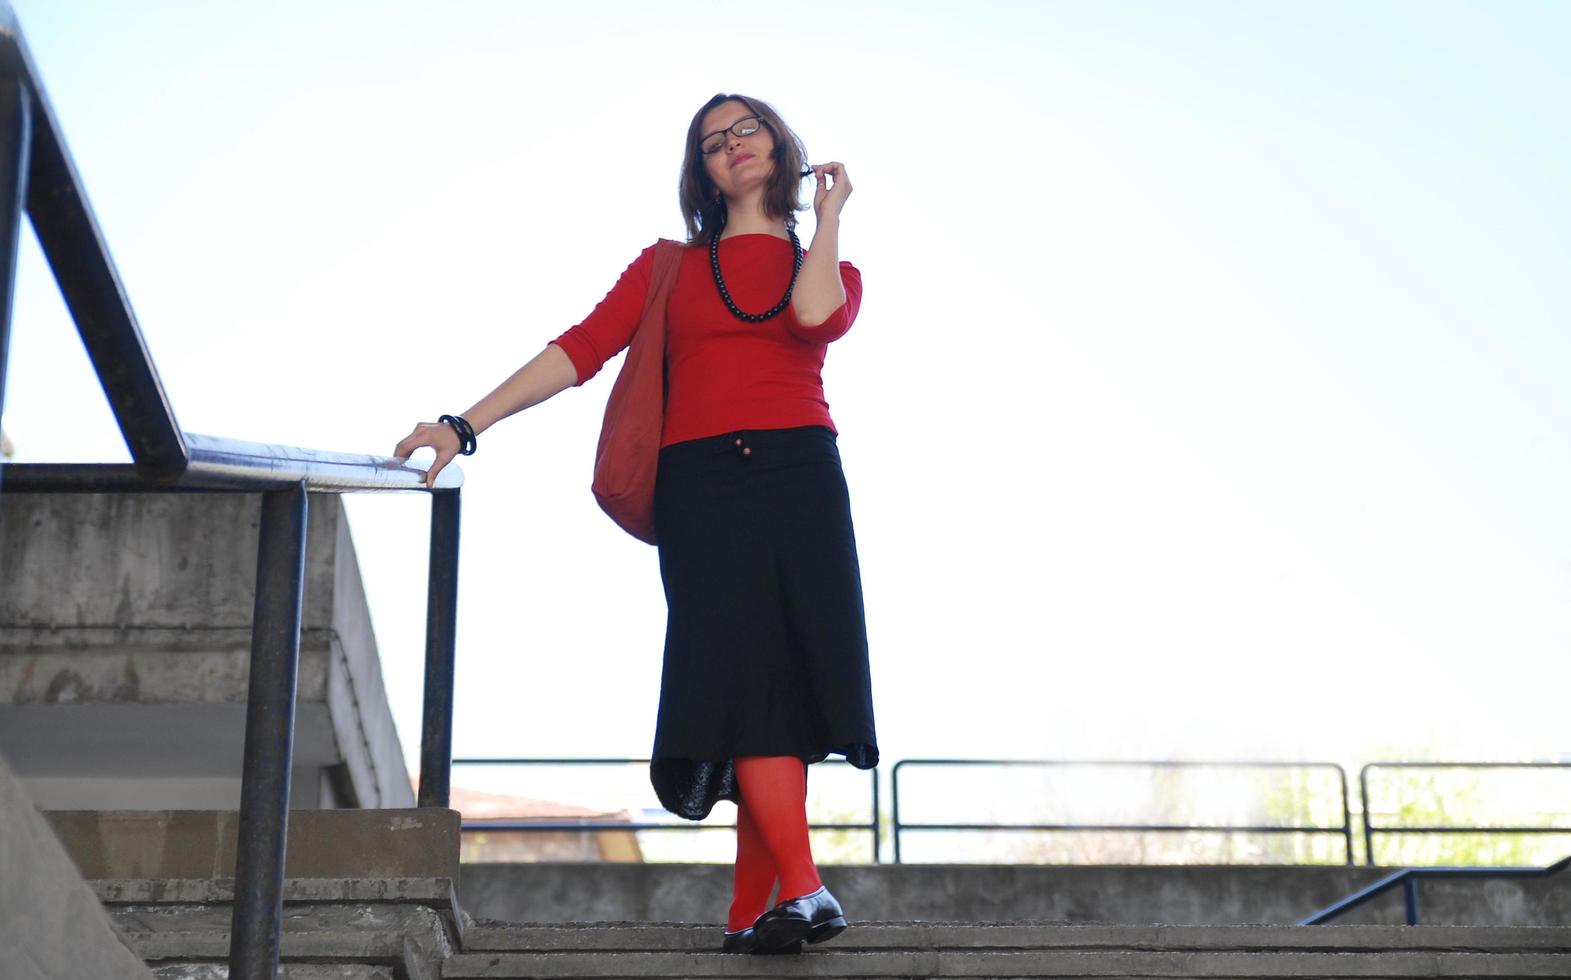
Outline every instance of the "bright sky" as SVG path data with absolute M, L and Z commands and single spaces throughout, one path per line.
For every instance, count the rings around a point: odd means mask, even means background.
M 1488 759 L 1571 754 L 1562 705 L 1571 675 L 1571 278 L 1571 5 L 1552 2 L 1187 2 L 668 4 L 90 2 L 15 0 L 26 35 L 180 421 L 189 432 L 383 454 L 418 421 L 465 409 L 592 307 L 645 245 L 682 232 L 675 185 L 689 116 L 717 90 L 770 100 L 805 139 L 811 161 L 842 160 L 856 188 L 844 213 L 840 252 L 863 270 L 867 292 L 858 322 L 830 351 L 824 378 L 852 494 L 866 592 L 879 737 L 886 761 L 920 756 L 1333 758 L 1351 764 L 1413 752 Z M 596 434 L 615 368 L 484 434 L 466 469 L 455 750 L 458 755 L 641 756 L 651 743 L 665 614 L 655 555 L 604 518 L 588 491 Z M 126 459 L 125 449 L 29 232 L 20 271 L 5 422 L 21 461 Z M 422 496 L 351 499 L 352 521 L 399 728 L 412 761 L 418 754 L 427 508 Z

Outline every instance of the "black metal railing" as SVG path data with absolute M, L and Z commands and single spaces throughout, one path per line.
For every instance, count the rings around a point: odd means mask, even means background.
M 1447 762 L 1376 762 L 1361 767 L 1359 778 L 1367 864 L 1376 865 L 1376 834 L 1436 835 L 1483 834 L 1495 836 L 1571 834 L 1571 826 L 1435 823 L 1378 824 L 1374 819 L 1376 808 L 1370 788 L 1370 774 L 1382 771 L 1436 773 L 1441 771 L 1476 772 L 1502 771 L 1507 772 L 1537 771 L 1571 773 L 1571 763 Z M 1502 866 L 1434 866 L 1410 867 L 1397 871 L 1300 921 L 1301 925 L 1325 924 L 1399 887 L 1403 893 L 1405 920 L 1410 926 L 1420 924 L 1419 882 L 1434 879 L 1467 880 L 1530 879 L 1558 875 L 1571 866 L 1571 856 L 1544 867 Z M 1441 799 L 1447 795 L 1438 786 L 1429 786 L 1428 812 L 1442 813 Z
M 1338 835 L 1344 840 L 1346 864 L 1353 864 L 1353 836 L 1346 775 L 1340 764 L 1331 763 L 1087 760 L 949 759 L 906 759 L 892 766 L 891 785 L 894 861 L 902 862 L 902 834 L 911 831 L 1001 831 L 1103 833 L 1206 833 L 1229 834 L 1247 833 L 1316 835 Z M 912 767 L 993 767 L 1050 769 L 1061 768 L 1146 768 L 1156 770 L 1230 769 L 1324 771 L 1336 774 L 1340 793 L 1341 825 L 1328 827 L 1308 826 L 1174 823 L 1157 824 L 1060 822 L 1056 823 L 943 822 L 916 822 L 903 819 L 901 812 L 901 772 Z
M 1359 778 L 1367 865 L 1377 865 L 1375 841 L 1377 834 L 1400 835 L 1438 834 L 1443 835 L 1486 833 L 1493 835 L 1571 835 L 1571 825 L 1548 826 L 1540 825 L 1471 825 L 1455 823 L 1377 824 L 1375 820 L 1376 805 L 1371 802 L 1370 775 L 1378 771 L 1435 773 L 1442 771 L 1477 772 L 1515 772 L 1534 771 L 1562 773 L 1568 777 L 1566 790 L 1571 791 L 1571 763 L 1465 762 L 1374 762 L 1361 767 Z M 1571 799 L 1571 792 L 1567 792 L 1561 799 Z M 1435 812 L 1441 812 L 1437 804 L 1430 807 Z M 1439 797 L 1447 794 L 1436 792 L 1432 796 Z
M 1406 922 L 1410 925 L 1419 925 L 1419 905 L 1418 882 L 1427 879 L 1466 879 L 1475 880 L 1537 878 L 1559 874 L 1571 866 L 1571 856 L 1543 868 L 1505 867 L 1414 867 L 1397 872 L 1300 921 L 1300 925 L 1323 925 L 1397 887 L 1403 888 Z
M 0 2 L 0 219 L 0 410 L 3 404 L 20 222 L 26 212 L 101 383 L 133 461 L 129 464 L 0 464 L 0 491 L 37 493 L 217 491 L 261 493 L 261 519 L 228 976 L 239 980 L 269 980 L 277 973 L 309 492 L 426 491 L 424 473 L 396 459 L 250 443 L 182 432 L 174 414 L 65 145 L 11 7 Z M 421 806 L 447 805 L 451 738 L 461 471 L 453 465 L 443 470 L 432 492 L 429 598 L 419 800 Z
M 1344 864 L 1356 864 L 1353 827 L 1355 815 L 1377 832 L 1453 834 L 1457 832 L 1571 834 L 1571 827 L 1524 827 L 1497 825 L 1388 827 L 1375 821 L 1367 781 L 1361 787 L 1361 812 L 1352 811 L 1345 769 L 1334 763 L 1113 760 L 913 759 L 897 761 L 890 768 L 893 806 L 892 834 L 883 833 L 877 769 L 870 771 L 871 823 L 813 823 L 813 829 L 843 829 L 865 831 L 874 835 L 873 863 L 881 862 L 882 838 L 892 837 L 894 861 L 905 862 L 900 834 L 918 831 L 1129 833 L 1146 832 L 1234 834 L 1249 833 L 1329 835 L 1341 838 Z M 1030 823 L 982 821 L 960 823 L 919 822 L 906 819 L 901 812 L 902 772 L 912 766 L 1037 768 L 1228 769 L 1321 773 L 1335 778 L 1334 804 L 1340 811 L 1339 825 L 1302 826 L 1181 822 L 1157 823 L 1100 823 L 1086 822 Z M 464 831 L 583 831 L 593 833 L 635 830 L 690 830 L 731 829 L 732 823 L 642 823 L 607 816 L 569 819 L 465 819 Z M 647 764 L 647 759 L 617 758 L 470 758 L 453 760 L 453 766 L 623 766 Z M 1376 768 L 1454 769 L 1567 769 L 1571 764 L 1525 763 L 1375 763 L 1365 767 L 1363 777 Z M 1299 806 L 1315 798 L 1300 789 L 1291 791 L 1290 805 Z M 1486 868 L 1484 872 L 1499 870 L 1512 875 L 1537 874 L 1540 869 Z M 1437 874 L 1459 876 L 1457 868 L 1435 868 Z M 1203 794 L 1179 801 L 1187 805 L 1204 801 Z M 844 760 L 830 760 L 830 765 L 845 766 Z M 1323 802 L 1331 802 L 1329 794 L 1321 794 Z M 944 792 L 953 797 L 952 785 Z
M 0 165 L 5 170 L 0 186 L 6 193 L 6 225 L 1 237 L 11 245 L 4 257 L 5 304 L 2 334 L 8 335 L 17 240 L 21 215 L 13 205 L 20 198 L 78 330 L 137 468 L 149 481 L 171 478 L 182 471 L 187 455 L 185 444 L 96 221 L 10 4 L 0 0 L 0 100 L 9 123 L 1 134 Z M 5 336 L 0 336 L 0 379 L 4 374 Z
M 644 822 L 597 817 L 560 819 L 514 818 L 465 818 L 461 823 L 461 830 L 468 833 L 495 832 L 582 831 L 592 833 L 639 831 L 665 831 L 688 832 L 712 830 L 734 830 L 735 823 L 699 821 Z M 589 766 L 593 767 L 649 765 L 650 759 L 618 758 L 461 758 L 452 760 L 453 767 L 473 766 L 484 767 L 534 766 Z M 877 772 L 875 768 L 867 771 L 869 779 L 870 820 L 866 822 L 809 822 L 809 830 L 843 830 L 867 832 L 871 835 L 872 863 L 878 863 L 881 846 L 880 813 L 880 794 Z M 823 766 L 851 768 L 845 760 L 825 760 Z

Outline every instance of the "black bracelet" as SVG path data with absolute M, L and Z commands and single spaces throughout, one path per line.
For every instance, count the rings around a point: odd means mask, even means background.
M 460 453 L 464 455 L 471 455 L 476 451 L 477 441 L 472 426 L 460 416 L 443 414 L 437 422 L 449 424 L 458 436 L 460 443 Z

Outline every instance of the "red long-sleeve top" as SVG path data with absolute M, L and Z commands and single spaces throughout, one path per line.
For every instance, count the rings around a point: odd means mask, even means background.
M 736 318 L 723 303 L 714 281 L 707 247 L 689 247 L 684 253 L 669 302 L 667 324 L 667 399 L 662 446 L 741 429 L 769 429 L 821 424 L 835 431 L 824 395 L 821 372 L 828 343 L 847 333 L 859 309 L 862 287 L 859 271 L 849 262 L 838 263 L 847 301 L 819 325 L 803 326 L 789 303 L 783 312 L 761 323 Z M 649 246 L 634 260 L 588 317 L 553 340 L 568 354 L 577 372 L 577 385 L 582 385 L 629 344 L 640 319 L 652 276 L 655 246 Z M 721 240 L 718 255 L 726 286 L 737 306 L 747 312 L 766 312 L 781 299 L 790 281 L 793 263 L 791 242 L 765 234 L 743 234 Z

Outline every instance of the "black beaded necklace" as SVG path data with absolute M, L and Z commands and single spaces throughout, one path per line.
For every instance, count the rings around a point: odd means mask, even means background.
M 732 314 L 745 322 L 759 322 L 770 319 L 782 312 L 790 301 L 803 260 L 803 251 L 794 229 L 788 226 L 788 234 L 793 247 L 794 263 L 792 275 L 784 296 L 772 309 L 760 315 L 742 311 L 734 302 L 723 280 L 718 257 L 720 236 L 726 224 L 726 210 L 722 207 L 719 213 L 719 224 L 711 238 L 710 253 L 712 271 L 720 296 Z

